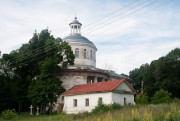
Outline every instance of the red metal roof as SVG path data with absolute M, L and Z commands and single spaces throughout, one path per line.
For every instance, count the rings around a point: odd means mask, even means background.
M 125 80 L 115 80 L 113 81 L 101 82 L 97 83 L 85 84 L 81 85 L 77 85 L 73 87 L 64 93 L 63 95 L 70 95 L 83 94 L 88 93 L 103 92 L 108 92 L 112 91 L 124 81 Z

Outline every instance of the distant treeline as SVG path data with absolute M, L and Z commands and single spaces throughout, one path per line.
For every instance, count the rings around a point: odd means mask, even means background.
M 156 91 L 160 90 L 161 89 L 167 90 L 168 92 L 172 93 L 172 97 L 175 97 L 180 98 L 180 93 L 179 95 L 180 89 L 180 49 L 178 48 L 176 48 L 170 52 L 165 56 L 161 57 L 157 60 L 152 61 L 150 64 L 144 64 L 139 67 L 141 68 L 135 68 L 134 70 L 130 71 L 129 76 L 132 80 L 134 84 L 134 87 L 139 94 L 142 91 L 148 95 L 150 97 L 152 97 Z

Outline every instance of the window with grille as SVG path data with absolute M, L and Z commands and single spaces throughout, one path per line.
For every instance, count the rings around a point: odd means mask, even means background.
M 87 97 L 85 100 L 85 106 L 89 106 L 89 99 Z
M 77 107 L 77 99 L 74 99 L 73 102 L 73 106 L 76 107 Z
M 91 59 L 93 59 L 92 50 L 90 52 Z
M 88 50 L 84 49 L 84 58 L 88 58 L 86 56 L 86 51 Z
M 102 97 L 99 97 L 98 100 L 98 104 L 102 104 L 103 102 Z
M 75 57 L 78 58 L 79 58 L 79 49 L 77 47 L 75 50 Z

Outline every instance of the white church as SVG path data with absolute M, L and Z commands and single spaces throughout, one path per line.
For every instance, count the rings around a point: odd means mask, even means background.
M 122 105 L 129 105 L 134 104 L 134 95 L 136 92 L 133 88 L 131 84 L 129 82 L 127 78 L 121 75 L 117 74 L 113 71 L 96 68 L 96 53 L 97 49 L 95 45 L 89 40 L 85 37 L 81 35 L 81 28 L 82 24 L 78 21 L 76 17 L 75 18 L 70 24 L 69 24 L 71 32 L 69 36 L 66 37 L 62 40 L 69 43 L 75 56 L 75 61 L 73 66 L 70 66 L 66 69 L 61 70 L 61 73 L 58 75 L 60 79 L 63 83 L 62 84 L 63 86 L 66 90 L 66 92 L 61 95 L 58 99 L 58 104 L 61 105 L 63 112 L 68 113 L 72 113 L 89 112 L 98 105 L 99 102 L 105 104 L 109 104 L 118 103 Z

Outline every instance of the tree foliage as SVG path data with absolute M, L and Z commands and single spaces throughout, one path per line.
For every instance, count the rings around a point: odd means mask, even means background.
M 15 109 L 11 110 L 8 109 L 2 112 L 2 117 L 6 120 L 11 120 L 16 118 L 17 116 Z
M 61 85 L 62 81 L 57 78 L 57 73 L 60 73 L 59 68 L 65 68 L 69 65 L 74 65 L 74 58 L 75 58 L 70 46 L 67 42 L 63 42 L 60 38 L 54 38 L 51 34 L 47 28 L 39 33 L 35 32 L 32 37 L 28 43 L 22 45 L 19 49 L 15 50 L 8 54 L 3 54 L 0 65 L 1 65 L 1 71 L 0 78 L 2 78 L 0 86 L 5 85 L 3 91 L 10 91 L 9 87 L 13 89 L 13 91 L 9 93 L 11 95 L 6 95 L 6 97 L 16 98 L 15 101 L 18 105 L 19 111 L 23 108 L 22 107 L 25 102 L 28 107 L 25 109 L 29 108 L 30 103 L 40 106 L 44 107 L 48 104 L 56 101 L 59 94 L 60 94 L 65 90 Z
M 148 104 L 149 100 L 149 97 L 145 94 L 138 97 L 136 97 L 136 103 L 139 104 Z
M 136 92 L 140 92 L 141 88 L 142 88 L 141 84 L 142 80 L 144 84 L 143 87 L 144 92 L 146 92 L 148 96 L 152 97 L 155 92 L 161 89 L 164 89 L 171 93 L 173 97 L 177 97 L 179 98 L 180 96 L 178 92 L 180 92 L 180 62 L 177 58 L 180 54 L 180 50 L 178 47 L 170 52 L 165 56 L 153 61 L 149 64 L 144 64 L 139 68 L 133 69 L 135 70 L 130 71 L 129 75 L 132 80 L 134 81 L 134 88 L 138 91 Z
M 166 91 L 162 89 L 161 89 L 155 93 L 151 100 L 151 102 L 155 104 L 166 103 L 170 103 L 171 99 L 171 95 L 173 95 L 167 91 Z

